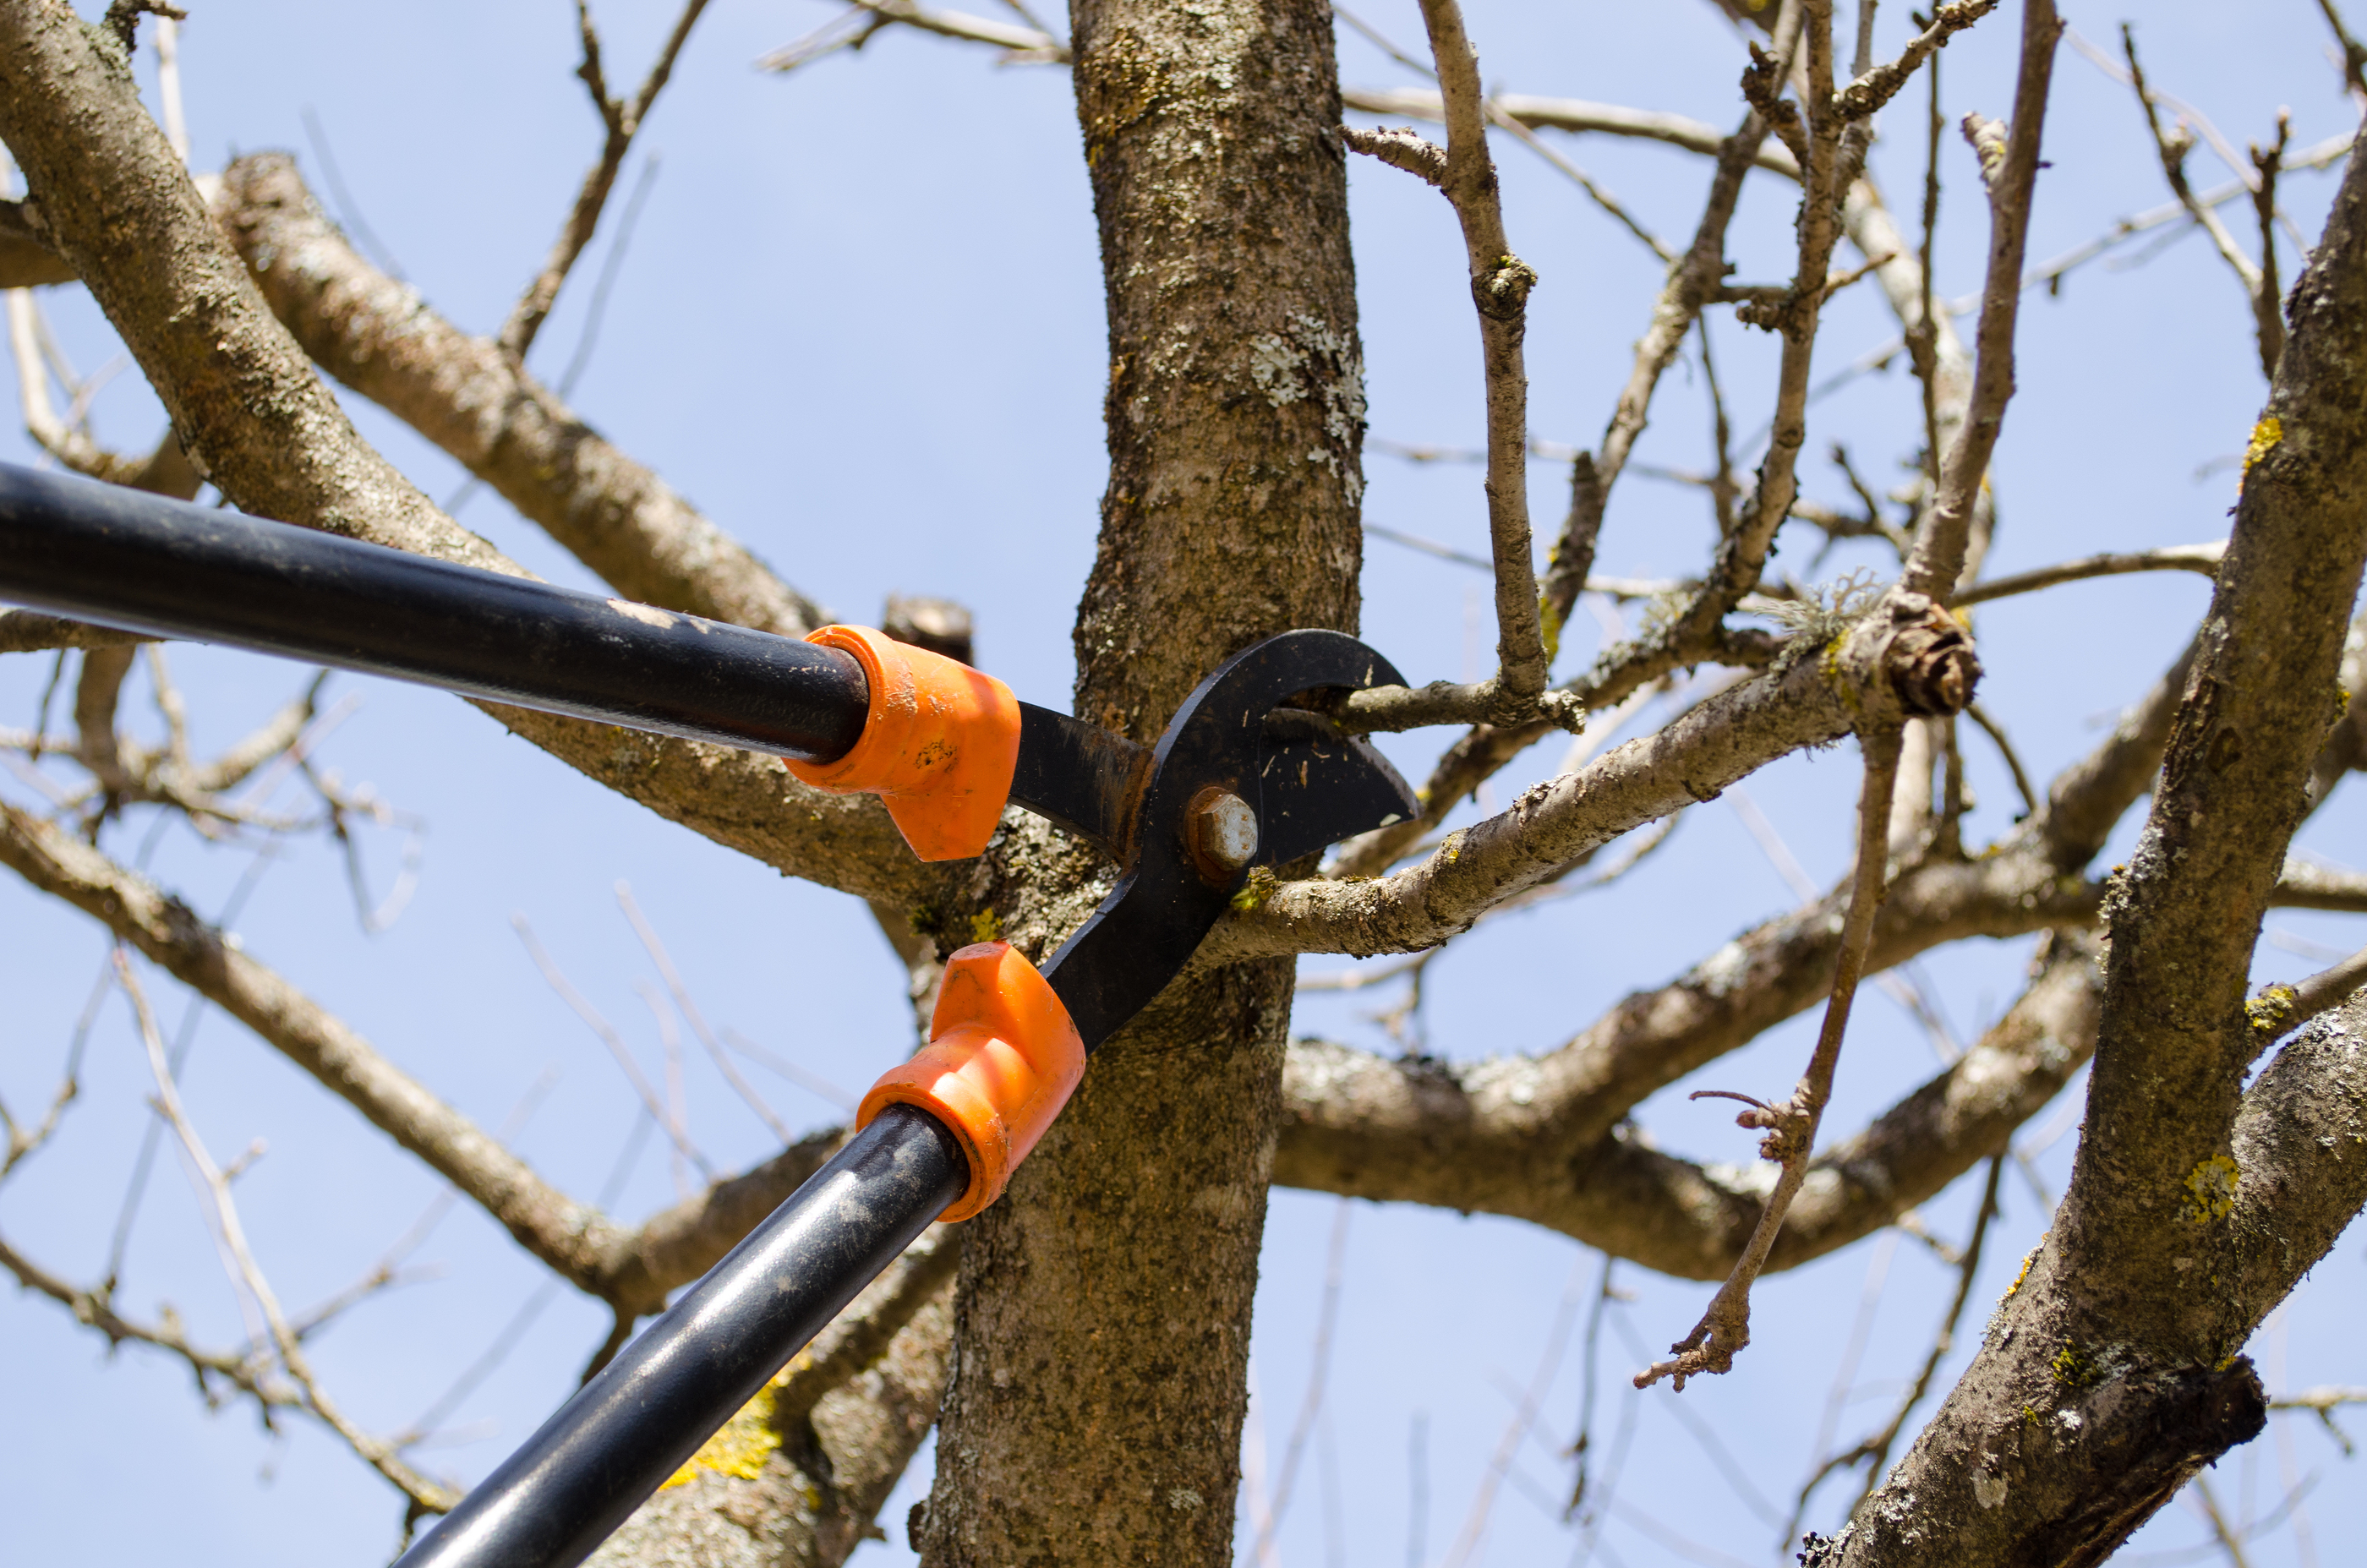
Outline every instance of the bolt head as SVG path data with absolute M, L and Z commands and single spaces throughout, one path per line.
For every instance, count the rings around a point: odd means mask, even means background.
M 1249 863 L 1256 852 L 1259 841 L 1257 818 L 1248 803 L 1229 792 L 1209 791 L 1195 806 L 1192 815 L 1192 842 L 1197 857 L 1229 880 Z

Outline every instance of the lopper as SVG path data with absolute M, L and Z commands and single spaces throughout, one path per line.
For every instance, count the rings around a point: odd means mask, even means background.
M 1022 807 L 1094 843 L 1121 867 L 1114 890 L 1040 968 L 1002 942 L 964 947 L 947 961 L 927 1045 L 872 1086 L 843 1149 L 628 1346 L 403 1557 L 396 1568 L 559 1568 L 583 1561 L 932 1222 L 967 1220 L 994 1201 L 1081 1081 L 1088 1057 L 1180 972 L 1253 867 L 1280 865 L 1417 810 L 1407 784 L 1365 741 L 1342 734 L 1320 710 L 1340 691 L 1403 682 L 1394 667 L 1358 640 L 1326 629 L 1285 631 L 1232 656 L 1199 684 L 1152 748 L 1014 698 L 1005 684 L 954 660 L 861 627 L 829 626 L 799 641 L 111 487 L 0 466 L 0 599 L 110 626 L 250 649 L 443 687 L 479 698 L 770 753 L 816 788 L 878 794 L 915 855 L 934 862 L 982 854 L 1007 804 Z

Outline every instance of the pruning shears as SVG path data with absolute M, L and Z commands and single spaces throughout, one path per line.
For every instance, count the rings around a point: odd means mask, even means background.
M 1342 733 L 1321 711 L 1338 692 L 1403 682 L 1385 658 L 1342 632 L 1289 630 L 1238 652 L 1203 680 L 1151 748 L 1017 698 L 992 676 L 866 628 L 833 625 L 797 640 L 95 483 L 0 466 L 0 598 L 112 627 L 240 648 L 442 687 L 489 700 L 770 753 L 816 788 L 877 794 L 922 860 L 960 860 L 984 852 L 1007 804 L 1020 806 L 1096 844 L 1121 867 L 1114 890 L 1040 968 L 1005 942 L 975 943 L 947 959 L 928 1044 L 872 1086 L 844 1148 L 588 1382 L 400 1561 L 397 1568 L 561 1568 L 583 1560 L 934 1221 L 968 1219 L 994 1201 L 1071 1095 L 1092 1054 L 1180 973 L 1254 868 L 1277 866 L 1417 811 L 1406 781 L 1363 739 Z

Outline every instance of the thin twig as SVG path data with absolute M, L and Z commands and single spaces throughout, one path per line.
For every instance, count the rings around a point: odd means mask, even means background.
M 2122 33 L 2128 70 L 2125 80 L 2136 93 L 2169 185 L 2197 226 L 2203 230 L 2236 276 L 2254 310 L 2257 323 L 2264 286 L 2274 288 L 2263 267 L 2246 255 L 2214 208 L 2198 201 L 2185 170 L 2185 160 L 2193 144 L 2184 114 L 2175 130 L 2165 130 L 2156 107 L 2162 97 L 2150 89 L 2136 54 L 2133 25 L 2123 23 Z M 2272 378 L 2276 355 L 2282 349 L 2282 321 L 2275 314 L 2274 294 L 2270 293 L 2269 321 L 2259 328 L 2259 347 L 2265 373 Z M 2273 269 L 2273 249 L 2267 259 Z M 2273 217 L 2273 194 L 2269 216 Z
M 1947 604 L 1956 608 L 2034 592 L 2067 582 L 2114 575 L 2179 570 L 2215 578 L 2226 548 L 2225 540 L 2143 551 L 2098 555 L 1968 585 L 1945 597 Z
M 1869 69 L 1860 67 L 1855 80 L 1834 96 L 1835 110 L 1852 118 L 1863 118 L 1875 113 L 1910 80 L 1913 73 L 1956 33 L 1968 28 L 1995 9 L 1999 0 L 1947 0 L 1936 7 L 1932 22 L 1915 37 L 1897 59 Z
M 658 970 L 674 1003 L 728 1084 L 785 1145 L 796 1141 L 793 1134 L 738 1070 L 697 1005 L 657 932 L 640 909 L 627 883 L 620 881 L 615 885 L 616 897 L 631 927 Z
M 1308 1389 L 1274 1481 L 1271 1501 L 1252 1549 L 1252 1559 L 1263 1561 L 1269 1553 L 1291 1497 L 1304 1451 L 1322 1407 L 1342 1281 L 1344 1255 L 1352 1212 L 1352 1200 L 1342 1197 L 1338 1199 L 1326 1258 L 1323 1290 L 1310 1356 L 1310 1368 Z
M 512 922 L 536 967 L 554 992 L 602 1040 L 637 1093 L 644 1109 L 667 1134 L 674 1148 L 693 1164 L 709 1184 L 716 1179 L 713 1168 L 703 1154 L 689 1143 L 686 1135 L 641 1070 L 621 1036 L 608 1021 L 573 987 L 539 942 L 524 915 L 515 915 Z
M 2276 255 L 2277 180 L 2290 140 L 2291 124 L 2289 112 L 2279 110 L 2275 141 L 2268 150 L 2254 144 L 2249 153 L 2259 182 L 2254 198 L 2261 252 L 2253 305 L 2259 355 L 2265 374 L 2273 381 L 2275 367 L 2282 355 L 2284 339 L 2281 286 Z
M 2367 46 L 2362 46 L 2350 32 L 2333 0 L 2319 0 L 2320 7 L 2336 36 L 2343 56 L 2343 68 L 2352 92 L 2362 99 L 2367 99 Z
M 655 99 L 668 81 L 678 55 L 708 0 L 687 0 L 641 87 L 630 100 L 620 101 L 608 95 L 598 38 L 586 0 L 576 0 L 583 58 L 577 73 L 588 89 L 605 130 L 602 152 L 584 179 L 576 200 L 541 269 L 513 309 L 496 341 L 504 350 L 522 360 L 538 333 L 575 262 L 592 238 L 624 158 Z
M 1520 1447 L 1537 1419 L 1545 1393 L 1557 1372 L 1579 1312 L 1587 1297 L 1580 1288 L 1586 1270 L 1587 1255 L 1580 1253 L 1573 1261 L 1557 1312 L 1529 1382 L 1503 1432 L 1462 1529 L 1444 1561 L 1444 1568 L 1460 1568 L 1473 1557 L 1486 1531 L 1497 1493 Z
M 184 1111 L 167 1059 L 165 1046 L 126 952 L 117 949 L 117 980 L 133 1007 L 158 1093 L 159 1107 L 174 1129 L 198 1177 L 220 1241 L 234 1269 L 232 1280 L 263 1316 L 283 1371 L 300 1391 L 305 1406 L 335 1432 L 360 1457 L 425 1511 L 446 1512 L 458 1501 L 458 1494 L 413 1472 L 390 1447 L 355 1427 L 326 1395 L 310 1366 L 298 1337 L 255 1259 L 230 1190 L 230 1179 L 212 1158 Z
M 1989 260 L 1976 338 L 1974 379 L 1967 412 L 1941 470 L 1940 484 L 1902 582 L 1909 590 L 1941 597 L 1956 585 L 1966 558 L 1974 511 L 2014 385 L 2013 351 L 2023 261 L 2056 43 L 2062 28 L 2052 0 L 2027 0 L 2012 121 L 2010 127 L 1968 114 L 1964 127 L 1980 160 L 1991 216 Z
M 1737 1119 L 1738 1125 L 1762 1130 L 1761 1156 L 1780 1162 L 1782 1170 L 1741 1256 L 1693 1332 L 1673 1345 L 1674 1359 L 1654 1364 L 1633 1380 L 1639 1390 L 1669 1376 L 1681 1393 L 1690 1376 L 1730 1371 L 1735 1355 L 1749 1343 L 1750 1292 L 1807 1170 L 1821 1115 L 1828 1102 L 1854 994 L 1863 971 L 1885 880 L 1889 807 L 1898 772 L 1901 730 L 1888 722 L 1860 735 L 1865 771 L 1859 806 L 1857 860 L 1830 998 L 1808 1067 L 1789 1100 L 1773 1107 L 1754 1102 Z
M 1496 173 L 1487 142 L 1488 112 L 1474 51 L 1456 0 L 1422 0 L 1421 7 L 1446 109 L 1446 164 L 1442 189 L 1455 210 L 1464 235 L 1472 296 L 1479 318 L 1485 374 L 1489 458 L 1485 483 L 1496 584 L 1498 671 L 1488 684 L 1513 708 L 1527 708 L 1545 694 L 1547 660 L 1540 627 L 1526 485 L 1527 386 L 1523 353 L 1526 298 L 1537 280 L 1535 272 L 1512 253 L 1506 237 Z
M 2231 1568 L 2248 1568 L 2248 1562 L 2241 1549 L 2242 1532 L 2229 1526 L 2205 1477 L 2198 1473 L 2191 1483 L 2195 1499 L 2219 1546 Z
M 2025 816 L 2035 814 L 2039 808 L 2039 801 L 2030 779 L 2016 750 L 1999 723 L 1977 703 L 1967 705 L 1966 713 L 1997 747 L 2011 775 L 2017 790 L 2023 803 Z
M 1787 1543 L 1794 1538 L 1813 1491 L 1829 1474 L 1863 1463 L 1865 1467 L 1865 1482 L 1851 1513 L 1861 1507 L 1886 1474 L 1888 1456 L 1904 1431 L 1909 1416 L 1926 1396 L 1954 1345 L 1955 1334 L 1972 1293 L 1988 1227 L 1999 1212 L 1998 1198 L 2005 1155 L 1991 1157 L 1970 1239 L 1960 1255 L 1952 1259 L 1958 1269 L 1957 1288 L 1921 1368 L 1884 1429 L 1865 1438 L 1845 1453 L 1829 1459 L 1801 1489 L 1794 1517 L 1784 1537 Z

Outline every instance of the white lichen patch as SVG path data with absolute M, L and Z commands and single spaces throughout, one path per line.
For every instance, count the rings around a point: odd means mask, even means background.
M 1992 1510 L 2003 1506 L 2010 1489 L 2007 1481 L 2002 1477 L 1976 1471 L 1972 1477 L 1972 1486 L 1976 1504 L 1985 1510 Z
M 1340 457 L 1360 437 L 1365 412 L 1363 360 L 1353 339 L 1316 316 L 1300 313 L 1290 316 L 1284 333 L 1253 336 L 1248 346 L 1248 374 L 1258 392 L 1276 410 L 1312 399 L 1331 445 L 1308 451 L 1306 461 L 1331 469 L 1353 502 L 1362 498 L 1362 474 L 1348 470 Z

